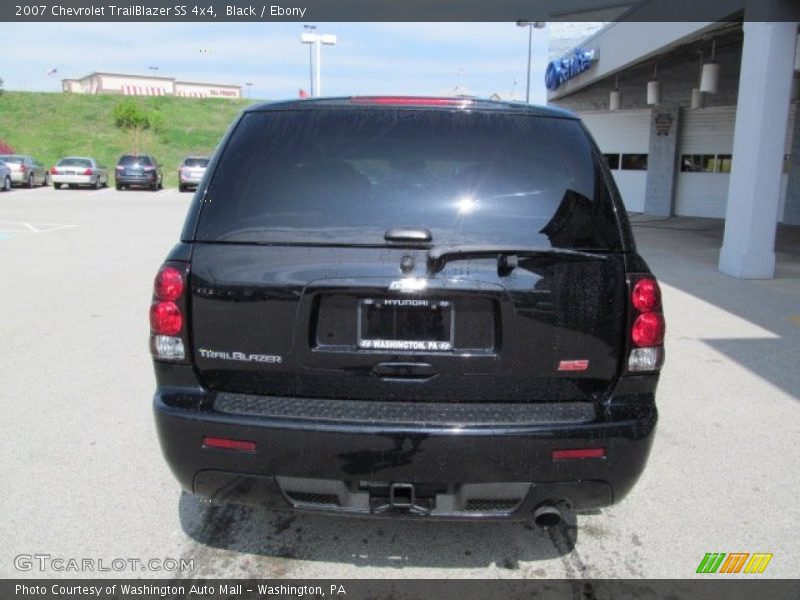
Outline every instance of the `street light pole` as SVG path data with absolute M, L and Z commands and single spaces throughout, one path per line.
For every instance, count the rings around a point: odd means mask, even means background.
M 530 103 L 530 81 L 531 71 L 532 49 L 532 33 L 534 28 L 539 29 L 543 28 L 546 24 L 543 22 L 534 22 L 523 20 L 517 21 L 517 27 L 528 27 L 529 32 L 527 66 L 526 89 L 525 103 Z
M 313 49 L 316 60 L 313 61 L 312 78 L 312 87 L 311 94 L 314 98 L 321 96 L 321 45 L 336 45 L 338 36 L 329 34 L 318 34 L 313 32 L 311 33 L 305 33 L 301 34 L 301 43 L 313 45 Z M 313 26 L 303 26 L 310 30 Z
M 309 43 L 309 76 L 310 93 L 313 98 L 315 96 L 314 71 L 314 51 L 313 44 Z M 302 26 L 312 34 L 316 31 L 316 25 L 311 25 L 305 24 Z M 301 43 L 308 43 L 304 41 L 301 36 Z

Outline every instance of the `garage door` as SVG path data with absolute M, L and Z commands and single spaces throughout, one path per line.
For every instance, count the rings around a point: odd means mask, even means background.
M 580 116 L 594 137 L 601 151 L 605 155 L 612 173 L 623 198 L 626 208 L 630 212 L 642 212 L 644 208 L 647 172 L 647 164 L 649 145 L 651 110 L 646 110 L 626 111 L 582 112 Z
M 721 218 L 725 217 L 731 165 L 735 158 L 732 154 L 736 111 L 736 107 L 714 107 L 701 109 L 684 110 L 682 114 L 679 150 L 679 169 L 676 188 L 675 211 L 676 215 Z M 792 125 L 795 114 L 794 109 L 789 116 L 790 123 L 787 128 L 786 155 L 790 152 Z M 786 189 L 786 174 L 781 187 L 783 197 Z M 783 213 L 782 207 L 785 200 L 781 197 L 781 217 Z

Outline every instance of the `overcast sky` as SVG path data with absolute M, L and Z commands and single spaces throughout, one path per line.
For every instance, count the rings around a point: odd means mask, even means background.
M 19 23 L 3 27 L 4 60 L 0 61 L 0 76 L 9 90 L 60 91 L 60 78 L 80 77 L 94 71 L 148 74 L 150 67 L 158 67 L 158 74 L 185 80 L 236 84 L 253 83 L 251 93 L 254 98 L 277 99 L 297 97 L 299 88 L 309 90 L 309 47 L 300 43 L 302 23 L 70 23 Z M 322 95 L 377 94 L 452 94 L 457 87 L 460 92 L 486 97 L 495 93 L 524 100 L 527 59 L 527 30 L 509 23 L 321 23 L 318 31 L 338 35 L 338 45 L 323 48 L 322 69 Z M 534 30 L 534 47 L 531 77 L 531 102 L 545 103 L 543 77 L 547 54 L 547 30 Z M 47 72 L 54 68 L 59 72 L 48 76 Z

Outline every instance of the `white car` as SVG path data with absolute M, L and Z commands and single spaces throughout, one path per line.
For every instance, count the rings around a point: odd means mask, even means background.
M 6 163 L 2 160 L 0 160 L 0 191 L 10 191 L 12 183 L 11 178 L 11 170 Z
M 95 159 L 88 157 L 64 157 L 50 171 L 50 177 L 54 188 L 58 189 L 67 186 L 74 189 L 83 185 L 97 189 L 108 186 L 108 171 L 106 167 L 99 165 Z

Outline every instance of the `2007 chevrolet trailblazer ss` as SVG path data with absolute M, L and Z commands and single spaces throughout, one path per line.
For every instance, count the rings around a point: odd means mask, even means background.
M 656 423 L 655 391 L 663 358 L 664 321 L 658 284 L 637 251 L 619 194 L 599 151 L 578 118 L 561 110 L 462 98 L 356 97 L 263 104 L 245 110 L 222 141 L 194 198 L 180 240 L 157 274 L 150 313 L 151 347 L 156 373 L 155 415 L 163 453 L 182 487 L 199 496 L 268 506 L 359 514 L 439 517 L 532 518 L 542 526 L 559 524 L 563 510 L 607 506 L 625 497 L 645 467 Z

